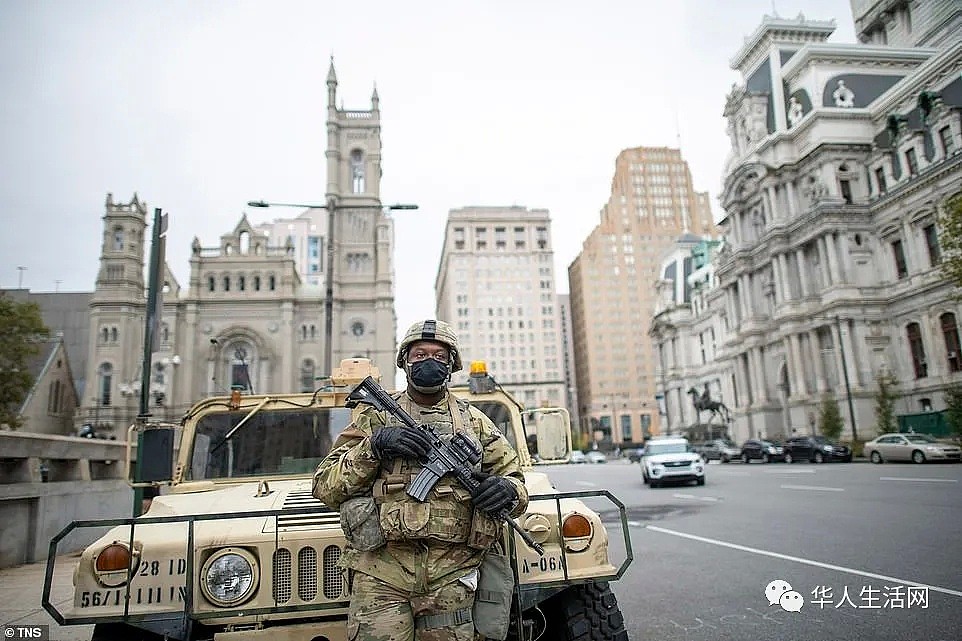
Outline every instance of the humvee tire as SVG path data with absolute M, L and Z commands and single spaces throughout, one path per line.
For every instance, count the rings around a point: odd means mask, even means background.
M 623 618 L 615 596 L 607 582 L 591 582 L 585 584 L 569 587 L 559 594 L 554 596 L 543 606 L 548 624 L 546 638 L 567 641 L 629 641 Z

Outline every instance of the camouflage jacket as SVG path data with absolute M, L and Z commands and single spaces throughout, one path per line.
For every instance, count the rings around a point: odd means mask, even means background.
M 434 589 L 458 578 L 481 563 L 485 552 L 464 543 L 417 539 L 413 540 L 389 540 L 386 545 L 376 550 L 365 552 L 355 549 L 349 543 L 341 560 L 342 566 L 376 577 L 397 588 L 417 593 Z M 370 496 L 375 483 L 382 482 L 388 470 L 371 452 L 371 435 L 382 426 L 397 424 L 393 417 L 369 407 L 361 411 L 337 439 L 328 455 L 318 467 L 313 480 L 313 494 L 334 510 L 345 501 L 358 496 Z M 519 499 L 512 510 L 512 517 L 525 512 L 528 499 L 518 455 L 506 438 L 482 412 L 457 398 L 458 409 L 471 418 L 464 424 L 480 441 L 483 451 L 480 470 L 505 477 L 514 485 Z M 398 400 L 420 422 L 433 425 L 439 434 L 452 433 L 452 421 L 447 393 L 432 407 L 419 407 L 406 394 Z M 450 473 L 443 478 L 428 497 L 427 502 L 437 501 L 439 492 L 457 492 L 469 503 L 470 499 Z

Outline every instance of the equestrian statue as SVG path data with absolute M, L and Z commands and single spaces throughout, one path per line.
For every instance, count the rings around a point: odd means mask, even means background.
M 710 399 L 707 384 L 703 393 L 699 394 L 693 386 L 686 392 L 691 396 L 694 407 L 698 413 L 698 420 L 701 421 L 700 416 L 703 411 L 707 411 L 711 413 L 708 422 L 711 423 L 713 418 L 718 417 L 724 424 L 728 424 L 732 421 L 729 410 L 723 402 Z

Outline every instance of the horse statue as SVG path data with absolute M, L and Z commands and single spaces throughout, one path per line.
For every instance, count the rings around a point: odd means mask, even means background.
M 709 423 L 717 416 L 726 424 L 731 422 L 730 412 L 726 405 L 720 401 L 711 400 L 707 387 L 701 395 L 693 386 L 687 392 L 692 398 L 693 405 L 698 413 L 700 423 L 700 416 L 703 411 L 709 411 L 711 414 L 709 418 Z

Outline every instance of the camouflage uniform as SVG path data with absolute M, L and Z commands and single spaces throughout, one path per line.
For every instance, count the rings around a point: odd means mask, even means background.
M 335 510 L 346 500 L 360 496 L 374 496 L 387 544 L 371 551 L 361 551 L 348 543 L 340 563 L 351 576 L 351 602 L 348 624 L 348 639 L 362 641 L 411 641 L 470 640 L 475 638 L 470 615 L 479 566 L 487 549 L 501 533 L 501 524 L 473 508 L 469 492 L 449 473 L 439 481 L 423 504 L 406 495 L 405 487 L 421 468 L 417 461 L 399 459 L 381 462 L 372 454 L 371 437 L 381 426 L 398 424 L 391 416 L 368 407 L 344 430 L 314 475 L 313 494 Z M 433 407 L 420 407 L 406 394 L 396 395 L 400 405 L 422 423 L 432 424 L 443 440 L 462 428 L 477 436 L 483 449 L 480 470 L 509 479 L 519 498 L 510 512 L 513 517 L 525 512 L 527 497 L 517 453 L 490 420 L 478 410 L 446 392 Z

